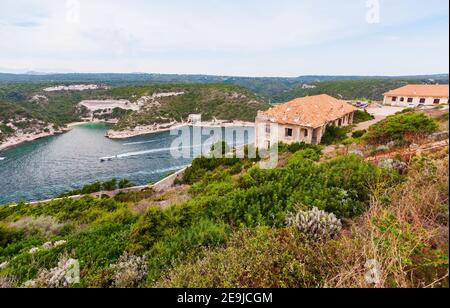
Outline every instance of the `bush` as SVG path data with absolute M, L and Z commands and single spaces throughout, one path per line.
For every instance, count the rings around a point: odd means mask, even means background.
M 309 149 L 305 150 L 302 150 L 297 152 L 290 157 L 288 161 L 288 165 L 294 165 L 298 163 L 298 162 L 306 159 L 309 160 L 314 161 L 316 162 L 320 160 L 321 156 L 321 152 L 319 152 L 313 149 Z
M 351 128 L 350 126 L 343 127 L 339 127 L 334 125 L 327 127 L 326 131 L 323 137 L 322 138 L 322 144 L 327 145 L 335 144 L 341 142 L 347 138 L 347 134 L 350 132 Z
M 373 120 L 375 117 L 369 113 L 365 111 L 358 110 L 355 112 L 354 119 L 354 123 L 356 124 Z
M 185 172 L 181 181 L 182 184 L 187 184 L 191 185 L 202 180 L 208 172 L 214 170 L 220 166 L 228 167 L 232 167 L 241 162 L 241 160 L 237 158 L 215 158 L 199 157 L 194 160 L 191 167 L 187 168 Z
M 443 122 L 448 122 L 450 118 L 449 117 L 449 113 L 447 112 L 438 117 L 438 121 Z
M 0 225 L 0 248 L 6 247 L 7 246 L 12 243 L 16 242 L 23 238 L 23 233 L 13 229 L 9 228 L 8 227 L 1 224 Z
M 144 282 L 147 275 L 148 267 L 147 259 L 144 255 L 143 257 L 131 255 L 125 252 L 119 259 L 117 263 L 112 265 L 111 269 L 114 273 L 113 281 L 113 286 L 117 288 L 135 288 L 140 286 Z
M 331 239 L 338 235 L 342 228 L 342 224 L 340 220 L 338 220 L 334 214 L 330 214 L 320 210 L 315 207 L 311 210 L 307 211 L 300 211 L 297 213 L 290 213 L 286 219 L 288 226 L 295 226 L 300 232 L 305 234 L 308 237 L 313 240 L 318 240 Z
M 302 142 L 301 143 L 297 143 L 287 144 L 280 142 L 278 145 L 278 149 L 279 153 L 292 153 L 292 154 L 302 150 L 312 149 L 318 153 L 321 153 L 322 149 L 321 147 L 317 145 L 313 145 Z
M 358 130 L 352 133 L 352 138 L 358 139 L 359 138 L 363 137 L 367 132 L 367 130 Z
M 57 235 L 62 231 L 65 226 L 65 224 L 60 223 L 56 218 L 49 216 L 41 216 L 39 217 L 24 217 L 19 220 L 15 222 L 10 224 L 10 228 L 17 230 L 22 231 L 27 235 L 31 235 L 36 232 L 40 232 L 43 234 L 48 236 Z
M 391 116 L 369 128 L 369 131 L 365 134 L 364 139 L 366 142 L 373 145 L 384 144 L 394 141 L 395 142 L 405 140 L 414 141 L 414 139 L 426 136 L 437 131 L 438 127 L 438 123 L 434 120 L 422 113 L 412 112 L 403 112 L 392 116 Z
M 273 229 L 261 227 L 252 229 L 245 229 L 234 234 L 225 247 L 212 250 L 203 251 L 202 257 L 189 260 L 171 270 L 156 286 L 166 288 L 313 288 L 324 287 L 328 281 L 326 276 L 330 276 L 329 269 L 344 265 L 337 258 L 337 256 L 322 250 L 322 246 L 316 246 L 310 243 L 293 229 Z M 331 246 L 332 242 L 322 244 Z M 332 252 L 337 254 L 337 248 Z
M 67 288 L 72 287 L 72 282 L 68 281 L 67 276 L 72 271 L 78 271 L 77 265 L 77 261 L 64 256 L 59 259 L 58 266 L 49 270 L 44 270 L 39 273 L 36 280 L 28 281 L 25 285 L 26 287 L 41 288 Z
M 59 198 L 63 198 L 78 195 L 86 195 L 95 193 L 103 191 L 113 191 L 117 189 L 122 189 L 132 187 L 136 185 L 129 180 L 125 179 L 118 181 L 117 179 L 113 179 L 105 182 L 97 182 L 83 186 L 83 188 L 79 189 L 66 193 L 60 195 Z
M 212 157 L 221 158 L 225 157 L 231 150 L 231 149 L 228 144 L 224 141 L 220 141 L 213 145 L 212 144 L 211 150 Z

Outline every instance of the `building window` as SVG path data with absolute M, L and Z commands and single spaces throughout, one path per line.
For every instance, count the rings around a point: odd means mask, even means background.
M 395 102 L 397 101 L 398 97 L 392 97 L 392 101 Z
M 271 125 L 270 124 L 266 124 L 265 128 L 266 134 L 271 134 Z
M 404 102 L 405 100 L 404 96 L 403 98 L 402 96 L 400 99 L 400 102 Z
M 309 132 L 306 128 L 305 130 L 304 137 L 308 137 L 309 136 Z
M 420 104 L 425 104 L 426 100 L 425 98 L 421 98 L 420 100 Z
M 339 119 L 338 124 L 338 126 L 342 126 L 342 119 Z
M 408 103 L 413 103 L 413 98 L 408 98 Z
M 435 99 L 434 102 L 435 105 L 439 105 L 441 102 L 441 100 L 439 99 Z
M 270 150 L 271 146 L 271 142 L 270 141 L 266 141 L 266 149 L 269 150 Z
M 285 131 L 285 136 L 288 137 L 293 137 L 293 129 L 291 128 L 286 128 Z

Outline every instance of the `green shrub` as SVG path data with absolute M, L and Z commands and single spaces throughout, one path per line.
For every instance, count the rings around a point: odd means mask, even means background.
M 224 141 L 220 141 L 213 145 L 212 144 L 211 150 L 212 156 L 218 158 L 222 158 L 226 156 L 231 150 L 230 146 Z
M 336 267 L 342 266 L 339 259 L 332 253 L 337 253 L 338 249 L 326 253 L 321 249 L 332 246 L 334 242 L 324 243 L 321 247 L 311 244 L 293 229 L 272 229 L 259 227 L 254 229 L 245 229 L 234 234 L 225 247 L 212 250 L 203 250 L 201 258 L 188 259 L 182 264 L 169 271 L 167 275 L 157 283 L 155 287 L 184 288 L 313 288 L 324 287 L 328 275 L 329 266 Z
M 301 150 L 304 150 L 311 149 L 319 153 L 321 153 L 322 149 L 321 147 L 317 145 L 313 145 L 302 142 L 301 143 L 297 143 L 287 144 L 280 142 L 278 145 L 278 152 L 281 153 L 295 153 Z
M 112 179 L 103 183 L 99 181 L 94 183 L 83 186 L 83 188 L 79 189 L 66 193 L 60 195 L 59 198 L 63 198 L 78 195 L 86 195 L 95 193 L 103 191 L 113 191 L 117 189 L 122 189 L 132 187 L 136 185 L 127 179 L 123 179 L 119 181 L 116 179 Z
M 322 138 L 322 144 L 327 145 L 329 145 L 339 143 L 346 139 L 349 132 L 350 132 L 351 128 L 350 126 L 343 127 L 339 127 L 334 125 L 327 127 L 326 131 Z
M 369 113 L 365 111 L 358 110 L 355 112 L 354 119 L 354 123 L 356 124 L 373 120 L 375 117 Z
M 121 179 L 123 180 L 119 181 L 118 186 L 119 189 L 123 189 L 128 188 L 135 186 L 136 185 L 132 182 L 126 179 Z
M 385 144 L 392 141 L 412 140 L 418 137 L 422 137 L 437 131 L 438 127 L 439 127 L 437 122 L 426 115 L 422 113 L 414 112 L 403 112 L 392 116 L 391 116 L 369 128 L 369 131 L 365 134 L 364 139 L 367 143 L 375 145 L 380 144 Z
M 443 122 L 448 122 L 450 118 L 449 117 L 449 113 L 447 112 L 438 117 L 438 121 Z
M 313 149 L 305 149 L 307 150 L 302 150 L 295 153 L 289 158 L 288 163 L 289 165 L 293 165 L 301 161 L 306 159 L 314 161 L 319 161 L 321 157 L 321 152 L 319 152 Z
M 222 223 L 216 223 L 207 219 L 202 219 L 193 225 L 180 230 L 166 237 L 155 243 L 148 253 L 149 261 L 148 283 L 152 284 L 158 280 L 161 276 L 162 272 L 170 268 L 183 262 L 188 255 L 191 258 L 195 257 L 196 251 L 201 248 L 215 247 L 225 242 L 229 233 L 229 225 Z
M 214 170 L 220 166 L 232 167 L 241 162 L 239 158 L 215 158 L 199 157 L 193 161 L 192 165 L 186 170 L 183 176 L 181 183 L 186 184 L 192 184 L 199 181 L 203 179 L 208 172 Z
M 367 130 L 358 130 L 352 133 L 352 138 L 356 138 L 355 139 L 363 137 L 367 132 Z
M 10 244 L 21 240 L 24 236 L 23 232 L 15 230 L 1 224 L 0 225 L 0 248 L 6 247 Z

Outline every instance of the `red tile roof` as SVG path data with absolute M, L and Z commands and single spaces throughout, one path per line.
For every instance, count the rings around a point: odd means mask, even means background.
M 385 96 L 392 97 L 404 96 L 417 97 L 433 97 L 438 98 L 449 97 L 449 85 L 408 85 L 385 93 Z
M 299 98 L 289 102 L 270 109 L 262 114 L 267 117 L 272 121 L 281 124 L 286 124 L 302 126 L 306 127 L 317 128 L 341 118 L 348 114 L 355 112 L 358 109 L 346 102 L 327 95 L 318 95 L 316 96 L 312 96 Z

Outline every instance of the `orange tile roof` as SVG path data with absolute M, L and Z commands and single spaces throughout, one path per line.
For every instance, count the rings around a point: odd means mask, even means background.
M 437 97 L 435 98 L 449 97 L 449 85 L 408 85 L 385 93 L 385 96 L 391 97 L 398 96 L 402 96 L 425 97 Z
M 350 113 L 354 112 L 358 109 L 344 101 L 335 98 L 328 95 L 316 95 L 297 99 L 270 109 L 262 114 L 267 117 L 272 121 L 282 124 L 288 124 L 314 128 L 320 127 L 330 122 L 335 121 Z

